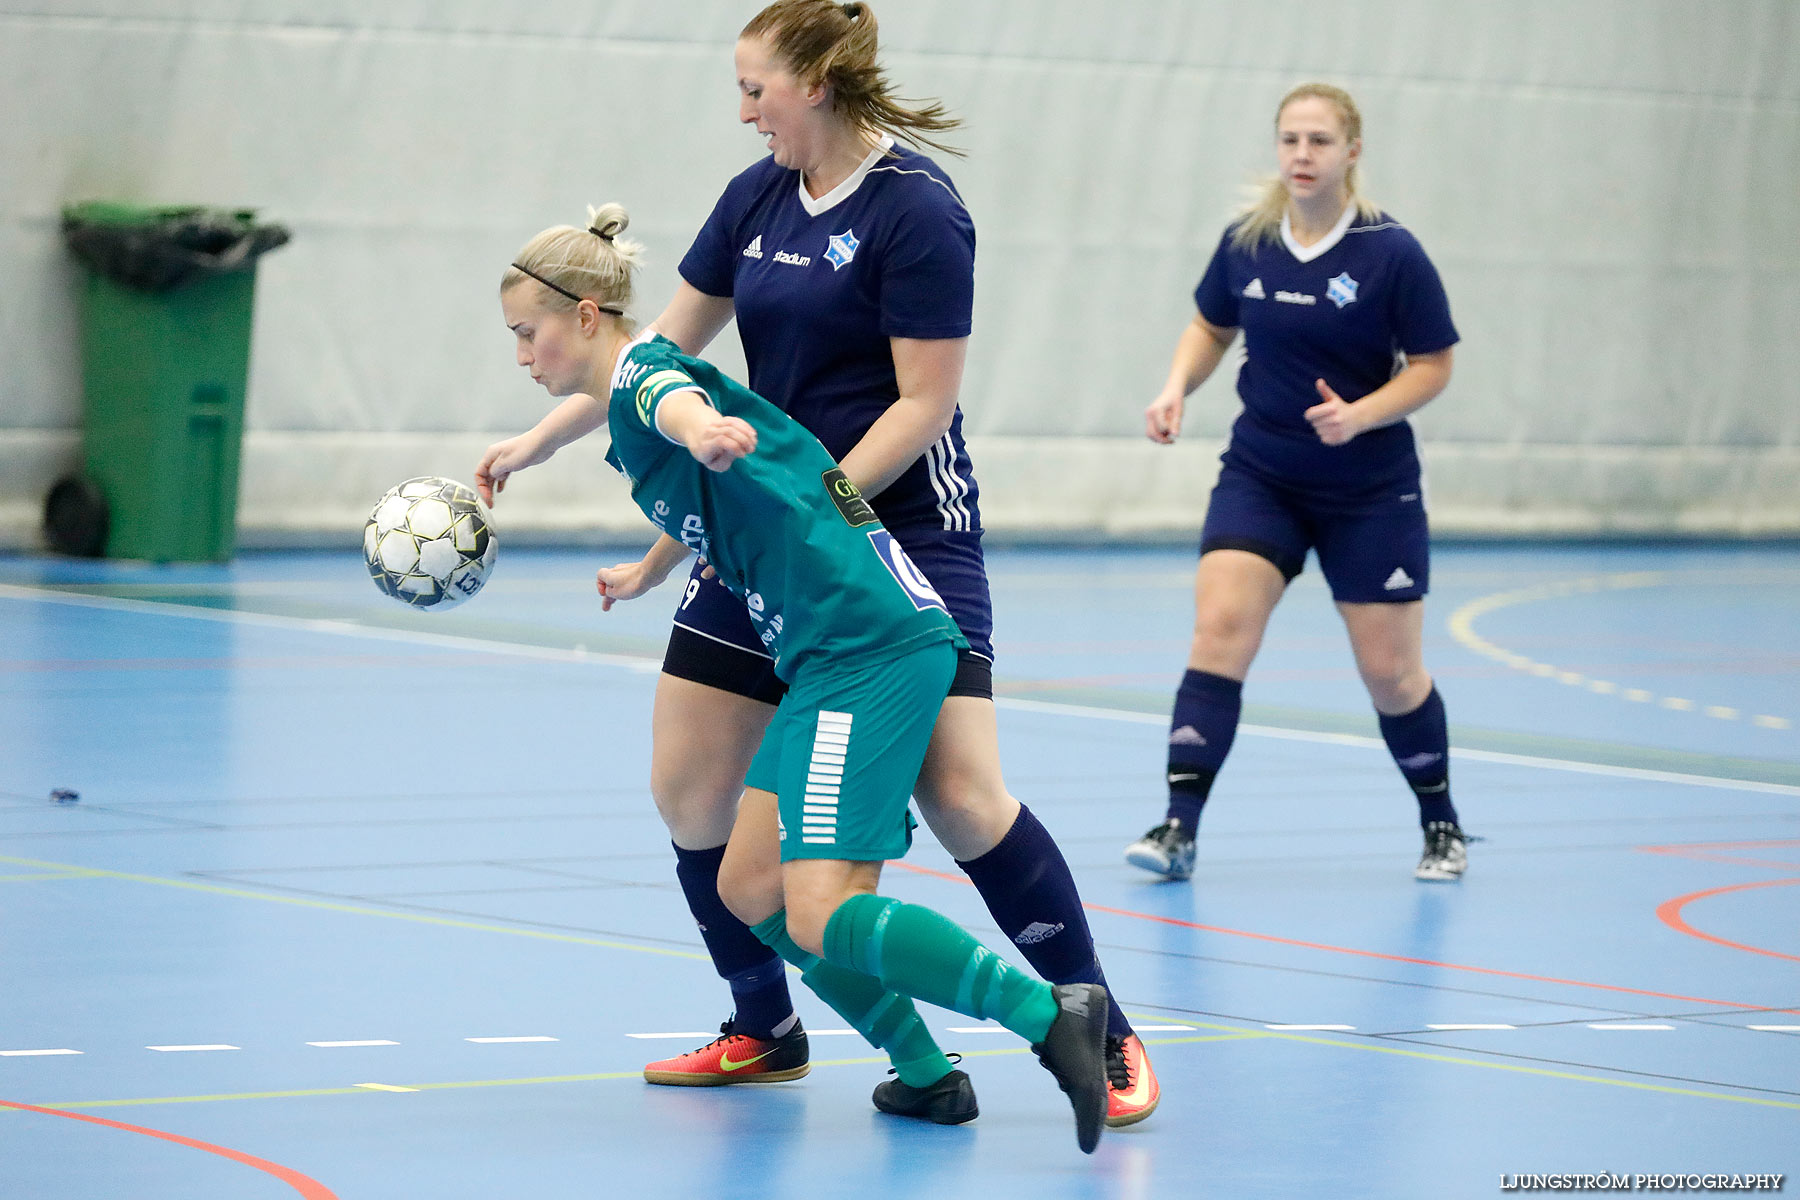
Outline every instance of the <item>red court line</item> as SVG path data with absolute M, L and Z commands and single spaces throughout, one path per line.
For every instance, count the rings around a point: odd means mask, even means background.
M 1765 888 L 1800 884 L 1800 876 L 1720 887 L 1693 893 L 1669 900 L 1655 910 L 1660 921 L 1677 931 L 1699 939 L 1742 951 L 1800 963 L 1799 956 L 1732 941 L 1706 933 L 1689 925 L 1681 915 L 1682 909 L 1693 902 L 1723 894 Z
M 1768 839 L 1761 840 L 1658 845 L 1637 847 L 1643 852 L 1698 860 L 1790 872 L 1789 878 L 1726 886 L 1692 893 L 1669 900 L 1656 909 L 1656 914 L 1662 922 L 1678 932 L 1719 945 L 1750 953 L 1792 961 L 1800 962 L 1800 957 L 1722 938 L 1704 932 L 1690 925 L 1681 914 L 1687 905 L 1713 896 L 1768 887 L 1800 884 L 1800 862 L 1743 858 L 1715 853 L 1724 850 L 1800 846 L 1800 839 Z
M 290 1185 L 306 1200 L 338 1200 L 336 1194 L 317 1182 L 291 1169 L 245 1153 L 172 1133 L 74 1112 L 0 1100 L 0 1106 L 39 1114 L 63 1117 L 164 1140 L 217 1155 L 264 1172 Z
M 1086 910 L 1200 931 L 1294 947 L 1394 962 L 1528 981 L 1541 982 L 1701 1005 L 1759 1011 L 1800 1011 L 1770 1008 L 1764 1005 L 1719 1000 L 1463 964 L 1457 964 L 1320 943 L 1222 927 L 1084 902 Z M 920 874 L 972 886 L 966 877 L 895 861 L 889 865 Z

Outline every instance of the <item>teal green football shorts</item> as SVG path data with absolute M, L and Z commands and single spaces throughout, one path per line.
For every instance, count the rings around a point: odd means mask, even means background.
M 956 649 L 947 641 L 869 665 L 845 667 L 828 661 L 800 672 L 789 686 L 746 777 L 747 786 L 777 794 L 782 862 L 798 858 L 879 861 L 903 857 L 911 842 L 909 800 L 957 664 Z

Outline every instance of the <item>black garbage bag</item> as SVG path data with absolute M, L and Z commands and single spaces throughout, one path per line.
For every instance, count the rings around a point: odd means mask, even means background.
M 249 269 L 259 256 L 288 242 L 291 235 L 283 225 L 255 223 L 253 210 L 228 210 L 197 207 L 152 208 L 96 203 L 69 207 L 63 212 L 62 231 L 70 249 L 90 270 L 127 286 L 150 292 L 169 291 L 195 278 Z

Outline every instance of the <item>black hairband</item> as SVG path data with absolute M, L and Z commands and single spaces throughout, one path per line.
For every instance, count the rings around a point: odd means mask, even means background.
M 614 240 L 614 235 L 603 231 L 596 226 L 590 226 L 587 230 L 591 233 L 610 243 Z
M 579 303 L 585 298 L 563 287 L 514 261 L 512 267 L 547 287 L 570 299 Z M 624 316 L 623 310 L 612 306 L 602 305 L 594 302 L 599 310 L 616 316 Z

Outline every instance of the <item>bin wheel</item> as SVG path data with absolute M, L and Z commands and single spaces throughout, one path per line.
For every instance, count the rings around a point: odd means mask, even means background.
M 44 527 L 46 538 L 52 550 L 62 554 L 80 557 L 99 557 L 104 552 L 109 526 L 109 507 L 104 496 L 92 481 L 77 474 L 60 479 L 49 491 L 45 504 Z

